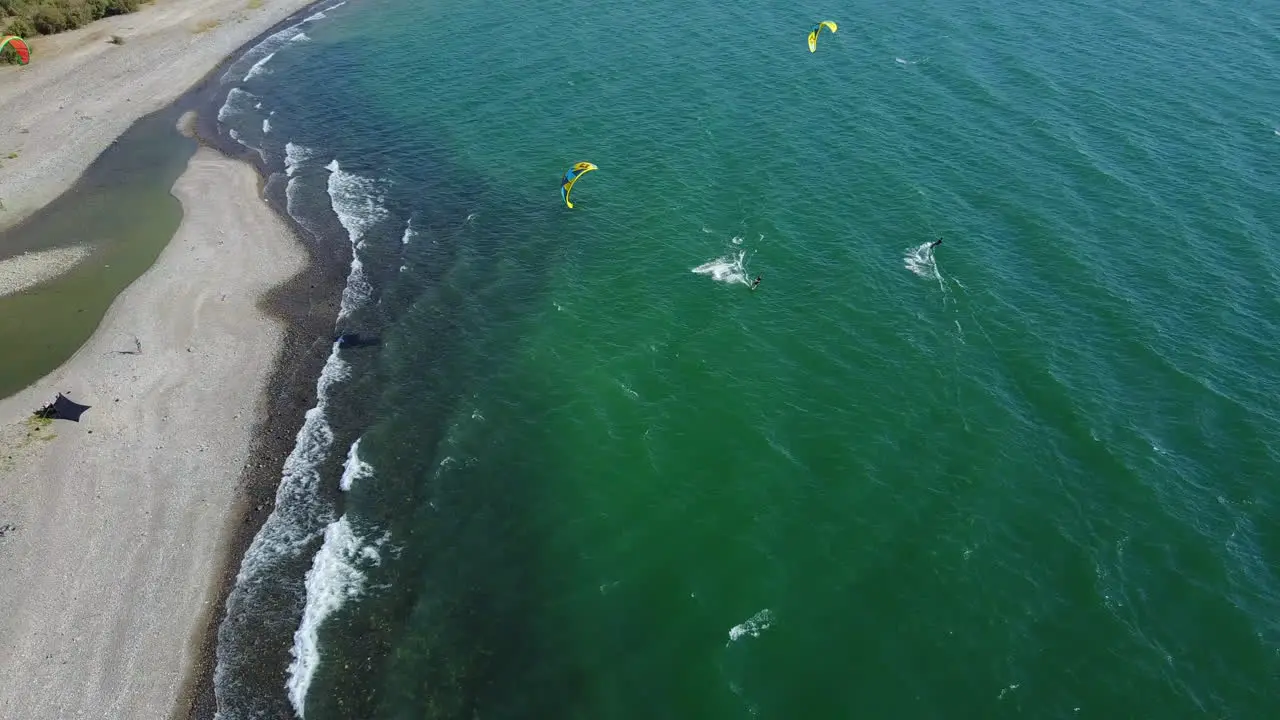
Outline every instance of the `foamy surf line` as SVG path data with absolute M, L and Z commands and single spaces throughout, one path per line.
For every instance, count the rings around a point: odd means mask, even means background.
M 336 341 L 317 381 L 317 404 L 306 412 L 292 451 L 284 462 L 281 481 L 277 488 L 274 508 L 253 540 L 242 561 L 233 589 L 228 597 L 226 617 L 231 617 L 253 606 L 256 594 L 270 582 L 271 571 L 282 558 L 292 557 L 303 551 L 315 536 L 318 527 L 330 519 L 331 510 L 317 493 L 321 479 L 319 469 L 328 456 L 334 437 L 326 417 L 326 411 L 333 388 L 349 376 L 349 366 L 340 356 Z M 219 691 L 223 689 L 224 649 L 221 636 L 218 648 L 218 665 L 215 675 L 215 690 L 220 708 L 225 704 Z
M 344 465 L 344 472 L 339 483 L 340 489 L 344 492 L 349 492 L 357 480 L 361 480 L 371 476 L 373 472 L 372 466 L 360 459 L 358 452 L 361 440 L 357 439 L 351 447 Z
M 271 596 L 278 600 L 281 592 L 297 592 L 302 611 L 293 632 L 294 640 L 285 688 L 289 701 L 300 718 L 304 715 L 306 694 L 320 660 L 319 629 L 346 600 L 363 592 L 363 568 L 381 561 L 377 549 L 387 538 L 368 544 L 355 532 L 346 516 L 334 520 L 334 508 L 321 496 L 322 472 L 333 449 L 334 433 L 327 419 L 329 402 L 338 385 L 350 376 L 351 366 L 342 359 L 336 341 L 317 382 L 317 404 L 305 414 L 303 425 L 285 465 L 274 508 L 247 551 L 227 602 L 226 618 L 249 616 Z M 331 208 L 347 232 L 353 247 L 352 271 L 344 291 L 339 321 L 368 300 L 373 290 L 364 275 L 357 251 L 365 233 L 386 215 L 376 182 L 344 171 L 336 160 L 326 165 Z M 225 621 L 220 629 L 215 672 L 215 695 L 221 720 L 256 717 L 260 714 L 255 693 L 235 683 L 238 663 L 252 663 L 247 646 L 236 639 L 234 624 Z M 359 439 L 348 451 L 339 487 L 345 493 L 374 470 L 359 458 Z M 312 547 L 318 536 L 323 539 L 300 588 L 293 589 L 289 569 Z M 286 168 L 290 175 L 315 152 L 290 142 L 286 150 Z
M 349 601 L 364 594 L 367 578 L 364 571 L 382 563 L 378 550 L 389 540 L 389 532 L 370 544 L 366 542 L 354 528 L 346 514 L 325 527 L 323 544 L 315 556 L 305 579 L 306 597 L 301 623 L 295 632 L 286 687 L 290 701 L 300 719 L 305 717 L 305 702 L 314 674 L 322 659 L 319 632 L 325 621 Z M 349 449 L 339 486 L 342 491 L 349 492 L 357 481 L 372 477 L 374 468 L 359 457 L 360 438 Z
M 314 150 L 297 144 L 292 141 L 286 143 L 285 170 L 287 177 L 293 177 L 296 171 L 301 164 L 315 157 L 316 153 Z
M 341 301 L 338 319 L 339 323 L 345 320 L 359 307 L 372 297 L 373 289 L 366 276 L 360 254 L 365 235 L 372 226 L 388 217 L 388 213 L 383 204 L 381 189 L 376 181 L 342 170 L 339 162 L 335 159 L 326 168 L 330 171 L 328 189 L 333 209 L 340 223 L 347 231 L 352 247 L 351 268 Z
M 245 71 L 246 66 L 257 66 L 264 61 L 263 56 L 269 58 L 289 43 L 310 40 L 303 31 L 304 26 L 327 17 L 325 13 L 346 4 L 345 0 L 329 6 L 265 38 L 230 65 L 220 78 L 220 84 L 224 85 L 239 77 L 246 83 L 252 76 L 253 70 Z
M 323 543 L 305 577 L 306 599 L 301 622 L 295 634 L 291 653 L 294 658 L 289 667 L 286 685 L 290 701 L 298 717 L 305 718 L 305 701 L 315 672 L 321 661 L 319 632 L 324 622 L 349 601 L 364 594 L 367 577 L 364 572 L 369 566 L 382 564 L 378 550 L 390 537 L 385 535 L 373 543 L 366 543 L 354 529 L 347 515 L 343 516 L 325 527 Z
M 264 68 L 267 63 L 275 56 L 276 52 L 271 52 L 266 55 L 255 63 L 249 70 L 244 77 L 242 81 L 247 82 L 265 72 Z

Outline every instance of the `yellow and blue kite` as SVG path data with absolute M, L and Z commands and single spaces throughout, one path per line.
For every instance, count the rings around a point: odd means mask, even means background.
M 598 169 L 595 165 L 589 162 L 579 162 L 564 174 L 562 181 L 561 188 L 562 199 L 569 208 L 574 208 L 573 204 L 569 201 L 569 195 L 573 186 L 580 177 L 588 172 Z
M 823 21 L 814 25 L 811 29 L 808 35 L 808 47 L 811 53 L 815 52 L 818 36 L 821 29 L 825 26 L 832 33 L 837 32 L 837 24 L 832 21 Z

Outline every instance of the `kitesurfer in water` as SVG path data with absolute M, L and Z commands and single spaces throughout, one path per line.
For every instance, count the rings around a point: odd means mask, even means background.
M 933 242 L 929 245 L 929 249 L 932 249 L 943 243 L 943 240 L 944 239 L 940 238 Z
M 751 290 L 754 291 L 762 281 L 762 274 L 754 280 L 750 287 Z

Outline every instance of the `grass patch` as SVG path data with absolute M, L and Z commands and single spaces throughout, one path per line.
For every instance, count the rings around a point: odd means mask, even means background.
M 247 9 L 252 10 L 260 9 L 263 5 L 263 0 L 248 0 L 246 7 Z
M 0 471 L 8 471 L 13 469 L 22 453 L 38 442 L 50 442 L 58 436 L 52 429 L 53 419 L 32 416 L 20 423 L 0 428 Z

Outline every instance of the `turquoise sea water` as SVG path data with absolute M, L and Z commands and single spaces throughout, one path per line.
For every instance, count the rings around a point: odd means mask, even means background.
M 269 183 L 301 224 L 357 254 L 338 329 L 381 337 L 381 346 L 335 349 L 283 481 L 276 511 L 247 557 L 220 636 L 219 698 L 225 718 L 272 712 L 318 718 L 1269 717 L 1280 694 L 1278 329 L 1280 194 L 1280 9 L 1271 4 L 958 2 L 830 7 L 808 2 L 482 3 L 471 0 L 370 0 L 335 6 L 269 40 L 228 71 L 224 127 L 281 169 Z M 558 176 L 583 159 L 600 166 L 577 184 L 572 211 L 559 203 Z M 807 27 L 829 17 L 841 26 L 807 53 Z

